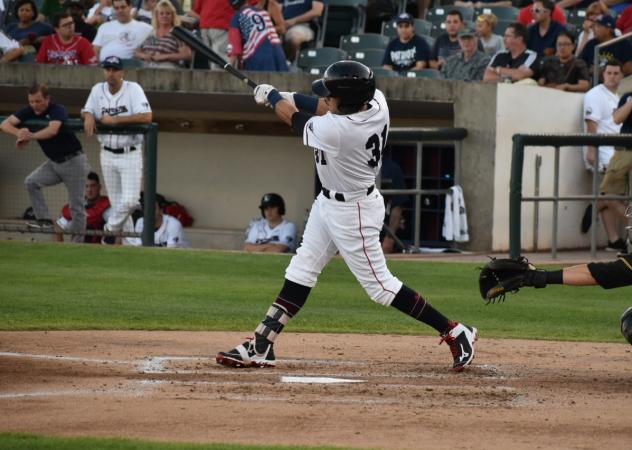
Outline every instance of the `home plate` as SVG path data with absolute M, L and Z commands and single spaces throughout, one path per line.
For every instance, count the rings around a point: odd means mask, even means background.
M 281 382 L 288 383 L 306 383 L 325 384 L 348 383 L 359 383 L 366 382 L 366 380 L 349 379 L 326 377 L 309 377 L 287 376 L 281 376 Z

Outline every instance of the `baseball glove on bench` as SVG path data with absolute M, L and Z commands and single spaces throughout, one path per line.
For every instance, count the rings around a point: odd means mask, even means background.
M 546 272 L 543 270 L 539 270 L 524 257 L 520 257 L 516 259 L 504 259 L 490 258 L 490 260 L 481 270 L 479 278 L 479 286 L 481 295 L 483 299 L 487 303 L 505 300 L 506 293 L 511 292 L 516 292 L 521 288 L 525 286 L 530 286 L 538 288 L 542 288 L 546 286 Z

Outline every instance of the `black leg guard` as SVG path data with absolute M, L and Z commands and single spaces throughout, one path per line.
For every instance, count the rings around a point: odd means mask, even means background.
M 403 285 L 391 304 L 392 306 L 413 318 L 427 324 L 443 334 L 451 325 L 450 321 L 432 306 L 416 292 L 404 285 Z

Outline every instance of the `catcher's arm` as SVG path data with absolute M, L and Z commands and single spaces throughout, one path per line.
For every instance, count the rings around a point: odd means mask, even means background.
M 509 292 L 517 292 L 521 287 L 528 286 L 539 288 L 544 288 L 547 284 L 545 271 L 536 269 L 526 258 L 522 257 L 515 259 L 499 259 L 493 258 L 481 269 L 481 273 L 479 277 L 479 285 L 481 296 L 487 303 L 499 301 L 504 301 L 505 295 Z

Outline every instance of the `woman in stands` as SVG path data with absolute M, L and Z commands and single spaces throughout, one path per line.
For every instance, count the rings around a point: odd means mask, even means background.
M 577 43 L 575 53 L 576 57 L 580 55 L 587 42 L 594 38 L 594 34 L 592 28 L 593 22 L 599 15 L 608 14 L 608 7 L 604 4 L 598 1 L 589 5 L 586 10 L 585 18 L 582 25 L 582 30 L 577 39 Z
M 12 38 L 17 41 L 23 46 L 32 46 L 37 49 L 44 37 L 54 33 L 53 28 L 42 22 L 36 21 L 38 14 L 38 10 L 34 0 L 19 0 L 16 4 L 14 10 L 15 17 L 17 17 L 18 21 L 7 26 L 6 30 L 8 35 Z
M 476 20 L 476 30 L 484 50 L 485 54 L 492 56 L 498 52 L 504 50 L 503 36 L 492 33 L 497 24 L 497 18 L 493 13 L 479 14 Z
M 161 0 L 154 9 L 152 23 L 154 30 L 141 46 L 136 50 L 134 56 L 143 61 L 146 67 L 161 68 L 175 68 L 179 67 L 182 61 L 191 61 L 192 53 L 190 48 L 171 34 L 173 27 L 180 25 L 180 19 L 177 15 L 176 10 L 169 0 Z

